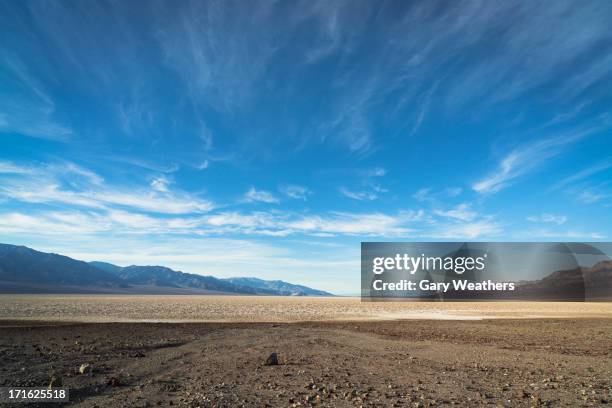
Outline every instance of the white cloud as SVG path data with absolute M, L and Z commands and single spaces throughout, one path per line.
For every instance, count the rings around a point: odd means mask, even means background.
M 461 194 L 463 190 L 459 187 L 448 187 L 443 190 L 443 194 L 448 197 L 455 197 Z
M 77 165 L 73 163 L 67 162 L 62 165 L 54 166 L 48 166 L 48 169 L 54 172 L 61 172 L 66 173 L 84 178 L 89 182 L 97 186 L 102 185 L 104 181 L 104 179 L 96 173 Z
M 203 170 L 208 168 L 210 164 L 208 160 L 205 160 L 195 167 L 199 170 Z
M 281 189 L 284 194 L 288 197 L 293 199 L 297 199 L 306 201 L 309 195 L 311 195 L 312 191 L 305 187 L 297 185 L 287 185 Z
M 274 204 L 278 203 L 279 201 L 273 194 L 267 191 L 263 190 L 257 190 L 252 186 L 245 194 L 246 200 L 252 202 L 260 202 Z
M 502 226 L 490 219 L 485 218 L 477 221 L 465 223 L 447 225 L 443 225 L 442 228 L 438 227 L 430 232 L 425 232 L 423 236 L 429 236 L 434 238 L 451 239 L 477 239 L 490 238 L 498 236 L 502 233 Z
M 529 231 L 528 234 L 529 236 L 548 239 L 592 239 L 597 240 L 604 239 L 607 237 L 601 233 L 595 232 L 591 232 L 572 230 L 561 231 L 541 230 L 536 230 L 534 231 Z
M 168 191 L 168 187 L 171 182 L 167 177 L 163 176 L 162 176 L 155 179 L 151 182 L 151 187 L 155 190 L 161 192 L 167 193 Z
M 285 236 L 291 234 L 303 234 L 320 236 L 347 235 L 392 236 L 408 235 L 413 231 L 409 224 L 421 221 L 424 217 L 423 211 L 400 212 L 396 215 L 390 215 L 379 213 L 355 213 L 335 212 L 324 215 L 301 216 L 297 214 L 277 212 L 272 213 L 260 212 L 245 214 L 230 212 L 211 215 L 204 218 L 205 223 L 216 228 L 217 231 Z
M 419 201 L 425 201 L 429 199 L 429 194 L 431 190 L 430 188 L 423 188 L 419 190 L 412 196 Z
M 344 187 L 340 188 L 340 193 L 345 196 L 352 199 L 362 201 L 372 201 L 378 199 L 378 195 L 376 193 L 368 191 L 351 191 Z
M 499 171 L 476 183 L 473 187 L 473 189 L 480 193 L 494 193 L 506 187 L 509 181 L 521 175 L 527 171 L 528 167 L 533 167 L 535 163 L 529 163 L 523 168 L 518 166 L 527 160 L 521 158 L 521 153 L 517 152 L 512 152 L 502 160 L 499 166 Z
M 453 198 L 458 196 L 463 192 L 462 188 L 458 187 L 449 187 L 436 191 L 432 188 L 422 188 L 412 195 L 416 200 L 422 202 L 426 202 L 437 203 L 439 200 L 447 198 Z
M 29 174 L 33 174 L 34 170 L 31 168 L 25 166 L 21 166 L 11 162 L 5 161 L 0 161 L 0 174 L 20 174 L 24 175 Z
M 527 217 L 527 220 L 531 222 L 546 223 L 551 223 L 559 225 L 563 224 L 567 221 L 567 217 L 563 215 L 559 215 L 544 213 L 538 216 L 533 216 Z
M 471 210 L 470 204 L 463 203 L 452 209 L 445 211 L 440 210 L 436 210 L 433 212 L 437 215 L 444 217 L 456 219 L 464 221 L 469 221 L 473 219 L 478 215 L 475 211 Z
M 35 233 L 40 236 L 54 236 L 69 233 L 75 236 L 108 233 L 115 235 L 133 234 L 181 234 L 198 233 L 199 226 L 202 222 L 200 218 L 194 217 L 155 217 L 137 213 L 132 213 L 120 210 L 98 211 L 88 211 L 69 210 L 65 211 L 43 211 L 32 214 L 26 214 L 18 212 L 3 213 L 0 220 L 0 233 L 17 234 L 30 234 Z
M 590 190 L 582 190 L 578 195 L 578 200 L 586 204 L 592 204 L 603 200 L 611 196 L 609 195 L 611 194 L 607 194 Z
M 110 231 L 114 234 L 170 234 L 225 235 L 238 234 L 276 236 L 298 235 L 323 236 L 348 235 L 400 237 L 412 235 L 417 224 L 425 220 L 424 211 L 404 211 L 393 215 L 380 213 L 356 213 L 336 212 L 320 215 L 310 215 L 306 216 L 291 212 L 256 212 L 252 213 L 224 212 L 209 215 L 162 217 L 113 209 L 102 209 L 83 211 L 74 210 L 60 211 L 42 211 L 32 214 L 26 214 L 15 212 L 2 214 L 0 225 L 0 233 L 26 233 L 34 231 L 41 235 L 55 235 L 66 232 L 77 234 L 92 234 Z M 35 225 L 43 226 L 39 230 Z
M 97 174 L 74 163 L 70 162 L 62 162 L 51 164 L 45 164 L 36 166 L 32 165 L 25 165 L 7 161 L 0 161 L 0 174 L 12 174 L 20 176 L 24 176 L 26 180 L 49 178 L 51 176 L 56 177 L 65 176 L 69 176 L 71 181 L 83 180 L 94 185 L 101 185 L 105 180 Z M 25 176 L 37 176 L 28 178 Z
M 214 207 L 213 203 L 209 201 L 196 198 L 188 194 L 167 194 L 161 195 L 150 192 L 135 193 L 119 191 L 103 191 L 89 193 L 93 198 L 107 204 L 119 205 L 152 212 L 171 214 L 203 213 L 211 211 Z
M 26 184 L 20 183 L 14 183 L 0 188 L 0 196 L 4 196 L 14 200 L 31 203 L 48 203 L 65 204 L 95 208 L 103 208 L 105 204 L 97 200 L 82 193 L 65 190 L 60 186 L 56 184 L 52 184 L 32 182 Z
M 379 199 L 379 194 L 388 192 L 388 189 L 383 187 L 377 182 L 377 178 L 381 178 L 387 174 L 387 170 L 382 167 L 375 167 L 368 169 L 356 170 L 355 173 L 358 178 L 361 186 L 355 189 L 350 189 L 344 186 L 340 187 L 339 191 L 343 196 L 360 201 L 373 201 Z
M 419 98 L 419 108 L 413 125 L 408 137 L 412 138 L 418 132 L 427 113 L 432 99 L 433 94 L 435 93 L 440 81 L 437 81 L 434 85 Z
M 394 216 L 380 213 L 371 213 L 361 214 L 337 212 L 325 217 L 321 216 L 309 216 L 286 223 L 287 228 L 305 232 L 312 232 L 334 234 L 363 235 L 378 236 L 408 236 L 414 231 L 406 224 L 418 220 L 424 215 L 420 212 L 415 212 L 409 211 Z
M 169 214 L 203 213 L 212 210 L 215 206 L 209 201 L 199 199 L 186 194 L 161 194 L 149 191 L 125 191 L 105 189 L 82 191 L 71 191 L 63 189 L 57 185 L 40 185 L 30 184 L 26 186 L 16 186 L 0 188 L 0 194 L 15 200 L 33 203 L 55 203 L 97 208 L 107 208 L 113 206 L 122 206 L 144 211 Z
M 204 222 L 219 231 L 246 233 L 256 233 L 260 230 L 265 230 L 282 229 L 281 220 L 286 217 L 285 215 L 268 213 L 264 212 L 259 212 L 244 214 L 237 212 L 224 212 L 211 215 L 205 218 Z
M 14 212 L 4 213 L 0 216 L 0 233 L 7 234 L 30 234 L 35 233 L 40 236 L 53 235 L 76 234 L 85 234 L 105 231 L 107 229 L 100 226 L 98 222 L 94 222 L 89 216 L 84 219 L 76 214 L 69 215 L 65 214 L 64 219 L 55 219 L 52 213 L 45 215 L 38 214 L 32 215 Z
M 95 209 L 110 208 L 118 206 L 151 212 L 173 214 L 203 213 L 214 209 L 213 203 L 184 192 L 169 192 L 168 187 L 169 181 L 162 177 L 151 182 L 153 190 L 138 187 L 130 189 L 124 186 L 120 188 L 106 185 L 103 178 L 91 171 L 72 163 L 61 163 L 31 167 L 19 172 L 19 176 L 4 180 L 0 188 L 0 196 L 15 200 L 32 203 L 58 204 L 87 207 Z M 7 169 L 15 170 L 24 168 L 11 163 L 4 163 Z
M 387 174 L 387 170 L 381 167 L 376 167 L 369 171 L 368 176 L 373 177 L 381 177 Z

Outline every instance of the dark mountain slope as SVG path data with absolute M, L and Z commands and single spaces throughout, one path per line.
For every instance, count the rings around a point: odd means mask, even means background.
M 577 300 L 600 299 L 612 299 L 612 261 L 602 261 L 589 268 L 580 267 L 568 270 L 557 271 L 540 280 L 534 281 L 520 282 L 517 288 L 517 292 L 520 297 L 539 297 Z
M 40 252 L 27 247 L 4 244 L 0 244 L 0 281 L 7 281 L 19 283 L 34 283 L 38 285 L 64 285 L 87 286 L 118 287 L 126 286 L 125 282 L 112 274 L 97 268 L 85 262 L 76 260 L 62 255 Z
M 228 292 L 246 294 L 278 294 L 271 291 L 264 292 L 258 291 L 254 288 L 231 283 L 211 276 L 205 276 L 175 271 L 169 268 L 161 266 L 139 266 L 134 265 L 121 268 L 117 275 L 123 280 L 130 284 L 159 286 L 179 288 L 191 288 L 204 289 L 223 292 Z

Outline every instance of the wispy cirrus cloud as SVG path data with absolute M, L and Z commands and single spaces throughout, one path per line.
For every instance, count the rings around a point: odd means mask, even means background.
M 53 98 L 40 81 L 31 73 L 29 68 L 20 57 L 3 49 L 0 53 L 0 79 L 4 83 L 0 95 L 0 133 L 16 133 L 36 138 L 60 141 L 65 141 L 72 135 L 72 130 L 67 126 L 59 122 L 55 117 L 56 105 Z
M 417 212 L 407 212 L 394 215 L 379 213 L 357 213 L 335 212 L 323 215 L 302 216 L 291 212 L 271 213 L 262 212 L 247 214 L 234 213 L 217 214 L 206 218 L 205 222 L 218 228 L 228 228 L 237 231 L 257 233 L 264 230 L 267 235 L 274 231 L 279 235 L 303 234 L 318 236 L 349 235 L 388 236 L 408 235 L 412 230 L 407 224 L 418 221 L 422 214 Z
M 208 215 L 201 215 L 170 217 L 157 217 L 153 215 L 130 212 L 114 209 L 100 209 L 89 211 L 72 210 L 60 211 L 41 211 L 30 215 L 18 212 L 4 213 L 0 222 L 0 233 L 30 233 L 36 223 L 46 228 L 37 231 L 44 235 L 55 235 L 65 233 L 94 234 L 104 232 L 113 232 L 119 234 L 187 234 L 215 236 L 223 236 L 232 234 L 270 236 L 306 235 L 315 236 L 335 236 L 339 235 L 395 237 L 410 236 L 424 216 L 422 212 L 406 211 L 395 214 L 333 212 L 326 214 L 305 216 L 291 212 L 256 212 L 252 213 L 224 212 Z
M 49 90 L 60 81 L 91 99 L 108 96 L 116 127 L 135 137 L 154 134 L 161 145 L 166 134 L 171 141 L 181 133 L 203 151 L 211 148 L 215 122 L 235 123 L 240 154 L 252 153 L 250 148 L 272 145 L 336 145 L 355 155 L 374 153 L 388 134 L 407 129 L 411 134 L 419 130 L 434 108 L 437 117 L 469 107 L 470 114 L 482 114 L 543 89 L 545 100 L 563 101 L 561 108 L 571 112 L 596 97 L 585 95 L 585 91 L 604 83 L 610 72 L 610 57 L 603 46 L 609 38 L 608 21 L 609 6 L 597 2 L 579 7 L 569 1 L 556 2 L 553 6 L 531 3 L 512 6 L 482 1 L 433 2 L 366 4 L 356 8 L 349 2 L 299 2 L 289 9 L 276 2 L 262 1 L 238 8 L 231 4 L 161 1 L 147 10 L 127 3 L 87 8 L 58 4 L 51 8 L 36 2 L 7 5 L 1 24 L 8 27 L 12 14 L 21 18 L 13 18 L 4 66 L 27 100 L 38 100 L 41 110 L 29 118 L 53 118 L 57 110 L 68 116 Z M 37 79 L 32 71 L 42 61 L 46 62 L 49 74 Z M 159 86 L 161 73 L 173 76 L 173 87 Z M 169 109 L 181 119 L 165 122 L 163 118 Z M 286 135 L 267 138 L 267 144 L 258 143 L 261 135 Z M 81 32 L 81 41 L 75 42 L 69 32 Z M 560 27 L 556 30 L 541 30 L 544 26 Z M 0 120 L 3 124 L 16 115 Z M 114 26 L 112 34 L 104 28 Z
M 339 190 L 342 195 L 349 198 L 356 200 L 363 201 L 372 201 L 378 199 L 378 193 L 371 191 L 354 191 L 350 190 L 345 187 L 341 187 Z
M 292 221 L 287 224 L 288 227 L 313 233 L 382 236 L 409 236 L 413 231 L 408 224 L 420 220 L 423 215 L 421 212 L 407 211 L 395 215 L 391 215 L 379 213 L 361 213 L 357 214 L 353 213 L 337 212 L 328 217 L 318 216 L 304 217 L 300 219 Z
M 567 146 L 595 133 L 602 130 L 602 127 L 594 127 L 590 128 L 574 130 L 558 136 L 542 139 L 525 144 L 513 150 L 500 160 L 497 170 L 475 183 L 472 187 L 476 192 L 483 194 L 489 194 L 498 192 L 508 187 L 519 178 L 526 175 L 542 166 L 549 160 L 561 154 Z
M 420 202 L 427 202 L 435 204 L 450 198 L 454 198 L 460 195 L 464 190 L 460 187 L 449 187 L 439 190 L 435 190 L 431 188 L 422 188 L 413 194 L 413 198 Z
M 377 200 L 382 193 L 387 193 L 388 189 L 382 186 L 379 180 L 387 174 L 387 170 L 382 167 L 372 167 L 374 168 L 363 169 L 355 171 L 355 176 L 357 179 L 359 186 L 354 188 L 348 188 L 345 186 L 340 187 L 339 190 L 340 194 L 351 199 L 361 201 L 372 201 Z
M 203 213 L 211 210 L 215 207 L 212 202 L 181 191 L 170 191 L 165 184 L 165 190 L 160 190 L 161 185 L 153 186 L 153 189 L 142 187 L 131 188 L 114 186 L 105 184 L 103 178 L 91 171 L 83 168 L 73 163 L 61 163 L 28 168 L 28 173 L 21 172 L 18 178 L 4 178 L 3 183 L 0 187 L 0 197 L 23 202 L 66 206 L 70 207 L 75 206 L 86 207 L 96 209 L 116 207 L 122 207 L 155 213 L 176 214 Z M 11 167 L 24 168 L 15 164 Z
M 567 222 L 567 216 L 563 215 L 557 215 L 548 213 L 544 213 L 537 216 L 531 216 L 527 217 L 527 221 L 538 223 L 551 223 L 561 225 Z
M 612 158 L 607 159 L 596 164 L 583 169 L 567 177 L 560 180 L 551 187 L 550 190 L 551 191 L 557 190 L 574 184 L 588 178 L 589 177 L 607 170 L 612 168 Z
M 591 189 L 581 189 L 577 194 L 577 199 L 581 202 L 587 204 L 591 204 L 596 203 L 608 198 L 612 197 L 612 193 L 608 193 L 600 191 L 597 189 L 589 188 Z
M 145 189 L 137 190 L 120 190 L 105 188 L 83 191 L 76 191 L 68 190 L 57 184 L 48 184 L 32 183 L 27 185 L 7 186 L 0 188 L 0 195 L 10 199 L 31 203 L 38 203 L 57 204 L 95 208 L 105 208 L 111 206 L 126 207 L 149 212 L 172 214 L 199 213 L 207 212 L 214 208 L 212 202 L 196 198 L 189 195 L 180 193 L 162 194 Z

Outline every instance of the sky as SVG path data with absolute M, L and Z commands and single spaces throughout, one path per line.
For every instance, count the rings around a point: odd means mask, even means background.
M 612 232 L 612 30 L 612 3 L 606 0 L 537 2 L 447 1 L 185 1 L 0 0 L 0 242 L 23 245 L 76 257 L 119 264 L 164 265 L 183 271 L 221 277 L 248 276 L 289 281 L 341 293 L 359 292 L 360 241 L 611 241 Z

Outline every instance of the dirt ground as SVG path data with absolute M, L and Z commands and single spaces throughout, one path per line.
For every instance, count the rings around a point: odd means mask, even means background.
M 429 320 L 287 323 L 49 323 L 26 321 L 0 321 L 0 386 L 47 386 L 51 369 L 70 390 L 72 407 L 141 407 L 154 406 L 203 407 L 276 407 L 309 406 L 349 407 L 370 406 L 384 407 L 471 406 L 601 406 L 612 402 L 612 319 L 504 319 L 500 320 L 461 321 Z M 264 365 L 271 352 L 278 353 L 279 365 Z M 78 373 L 81 364 L 89 364 L 84 374 Z

